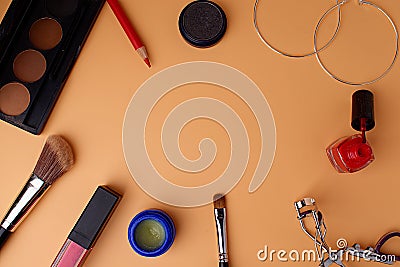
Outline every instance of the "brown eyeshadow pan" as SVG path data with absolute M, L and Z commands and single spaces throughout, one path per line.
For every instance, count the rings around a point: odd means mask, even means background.
M 22 114 L 26 110 L 29 105 L 30 101 L 30 94 L 27 88 L 23 85 L 19 83 L 13 82 L 14 83 L 9 83 L 4 86 L 0 89 L 0 111 L 10 116 L 16 116 Z
M 38 49 L 44 50 L 48 50 L 53 48 L 58 45 L 62 38 L 63 34 L 61 25 L 55 20 L 50 18 L 41 18 L 32 24 L 29 33 L 29 39 L 32 44 Z
M 42 77 L 46 70 L 46 60 L 44 56 L 39 52 L 35 50 L 29 49 L 31 50 L 26 50 L 18 54 L 14 61 L 13 68 L 14 73 L 17 78 L 22 81 L 30 83 L 34 82 L 38 80 Z

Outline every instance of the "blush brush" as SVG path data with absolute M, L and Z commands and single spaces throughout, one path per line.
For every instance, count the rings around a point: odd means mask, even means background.
M 226 215 L 225 198 L 223 195 L 219 194 L 213 196 L 214 202 L 214 213 L 216 224 L 218 241 L 219 259 L 219 267 L 228 267 L 228 263 L 227 242 L 226 219 Z
M 32 174 L 8 211 L 0 225 L 0 248 L 23 220 L 53 183 L 72 167 L 74 161 L 71 146 L 60 136 L 54 135 L 48 137 Z

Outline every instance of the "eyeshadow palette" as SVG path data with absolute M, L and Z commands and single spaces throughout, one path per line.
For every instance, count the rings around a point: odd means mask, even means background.
M 0 25 L 0 118 L 5 121 L 34 134 L 40 134 L 48 118 L 89 33 L 103 5 L 106 0 L 13 0 L 10 5 Z

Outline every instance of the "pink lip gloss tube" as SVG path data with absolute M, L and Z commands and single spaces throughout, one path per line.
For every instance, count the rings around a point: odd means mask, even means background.
M 78 267 L 82 266 L 86 258 L 94 246 L 95 243 L 108 221 L 122 196 L 103 186 L 99 186 L 84 210 L 68 237 L 51 266 L 52 267 Z

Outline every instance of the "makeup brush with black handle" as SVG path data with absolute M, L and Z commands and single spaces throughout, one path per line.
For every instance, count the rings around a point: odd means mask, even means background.
M 32 174 L 3 219 L 0 225 L 0 249 L 8 238 L 16 229 L 47 190 L 52 184 L 54 182 L 72 167 L 74 161 L 71 147 L 62 137 L 55 135 L 48 137 Z
M 214 195 L 214 213 L 216 224 L 218 241 L 219 259 L 219 267 L 228 267 L 228 263 L 227 242 L 226 219 L 225 197 L 220 194 L 216 194 L 218 195 Z

